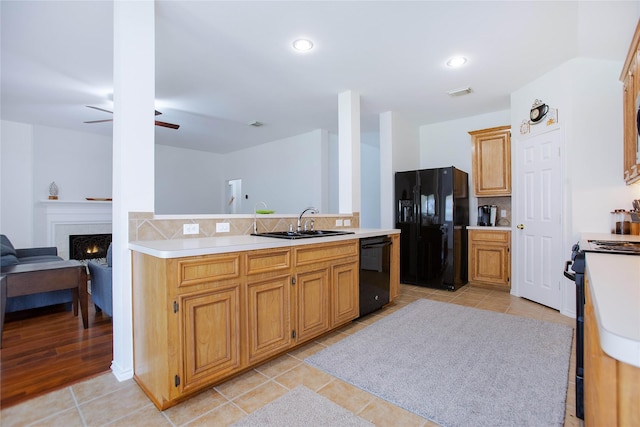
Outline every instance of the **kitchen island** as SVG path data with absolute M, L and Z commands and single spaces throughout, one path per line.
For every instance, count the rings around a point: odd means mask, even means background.
M 389 236 L 392 241 L 390 263 L 390 301 L 397 296 L 399 285 L 399 230 L 352 229 L 353 234 L 290 240 L 247 235 L 223 237 L 132 242 L 128 245 L 132 251 L 134 347 L 134 379 L 159 409 L 166 409 L 203 389 L 224 381 L 348 323 L 358 317 L 359 245 L 361 237 Z
M 585 343 L 584 347 L 585 369 L 584 375 L 585 389 L 585 426 L 614 425 L 640 425 L 640 333 L 640 256 L 630 255 L 586 252 L 585 317 Z M 640 237 L 627 235 L 589 235 L 585 238 L 617 240 L 640 241 Z

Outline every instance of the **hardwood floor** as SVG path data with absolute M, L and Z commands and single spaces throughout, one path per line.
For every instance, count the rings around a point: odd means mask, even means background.
M 5 408 L 40 395 L 89 378 L 109 370 L 112 360 L 112 319 L 103 313 L 96 313 L 93 304 L 89 300 L 89 329 L 83 329 L 81 316 L 74 317 L 72 311 L 65 311 L 62 306 L 41 310 L 29 310 L 30 313 L 11 313 L 6 316 L 3 335 L 3 347 L 0 351 L 0 408 Z

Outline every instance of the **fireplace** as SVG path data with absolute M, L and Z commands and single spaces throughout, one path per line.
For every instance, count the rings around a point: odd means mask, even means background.
M 83 234 L 81 235 L 69 235 L 69 259 L 74 259 L 84 261 L 92 259 L 102 259 L 106 258 L 107 250 L 112 240 L 112 234 Z
M 103 234 L 112 233 L 112 202 L 89 201 L 44 200 L 39 203 L 35 218 L 35 235 L 44 237 L 34 242 L 39 246 L 54 246 L 58 248 L 58 256 L 64 259 L 70 259 L 69 236 L 74 235 Z

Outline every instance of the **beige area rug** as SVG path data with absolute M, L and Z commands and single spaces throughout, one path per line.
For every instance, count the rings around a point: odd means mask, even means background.
M 446 427 L 461 426 L 563 426 L 573 330 L 567 326 L 483 310 L 421 299 L 416 301 L 306 359 L 307 363 L 394 404 Z
M 304 386 L 299 386 L 284 395 L 235 423 L 231 427 L 327 427 L 331 426 L 342 427 L 372 427 L 372 424 L 324 397 L 315 393 Z

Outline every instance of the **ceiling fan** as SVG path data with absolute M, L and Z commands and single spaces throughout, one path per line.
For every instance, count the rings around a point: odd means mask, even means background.
M 179 129 L 180 125 L 160 121 L 156 120 L 154 125 L 173 129 Z M 106 119 L 102 120 L 85 121 L 84 123 L 95 123 L 112 122 L 114 119 Z M 113 114 L 113 112 L 105 109 L 93 106 L 86 106 L 89 108 Z M 155 109 L 155 115 L 157 116 L 163 114 Z

